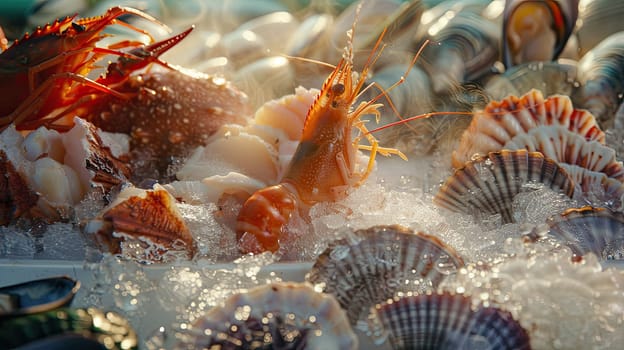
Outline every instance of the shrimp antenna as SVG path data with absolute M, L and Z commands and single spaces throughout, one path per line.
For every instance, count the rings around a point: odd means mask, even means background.
M 336 66 L 329 63 L 314 59 L 297 56 L 293 56 L 286 54 L 278 54 L 281 56 L 286 58 L 290 60 L 295 60 L 303 62 L 316 64 L 322 66 L 327 67 L 333 70 L 334 68 L 335 70 Z

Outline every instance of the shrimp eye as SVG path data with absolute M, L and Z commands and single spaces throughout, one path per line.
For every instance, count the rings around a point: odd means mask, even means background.
M 345 88 L 343 84 L 342 84 L 339 83 L 332 86 L 332 92 L 335 96 L 339 96 L 343 94 L 345 90 Z

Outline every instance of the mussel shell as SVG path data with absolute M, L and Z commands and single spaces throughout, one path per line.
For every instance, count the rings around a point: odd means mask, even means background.
M 590 51 L 585 54 L 578 63 L 578 78 L 580 85 L 574 96 L 574 101 L 582 108 L 588 109 L 599 121 L 602 127 L 606 129 L 613 126 L 616 111 L 621 103 L 624 92 L 624 32 L 618 32 L 606 38 Z
M 25 346 L 30 343 L 36 341 L 33 346 L 37 344 L 50 345 L 44 349 L 50 349 L 56 340 L 68 333 L 78 334 L 104 345 L 106 349 L 117 350 L 138 349 L 138 338 L 136 333 L 125 318 L 114 312 L 106 312 L 93 308 L 83 309 L 59 308 L 49 311 L 9 318 L 0 318 L 0 338 L 3 346 L 10 349 L 20 346 Z M 40 339 L 49 338 L 50 343 Z
M 315 291 L 309 284 L 285 282 L 268 284 L 253 288 L 244 293 L 235 294 L 226 300 L 224 305 L 213 308 L 189 328 L 187 333 L 181 338 L 180 349 L 202 348 L 219 349 L 357 349 L 358 341 L 347 320 L 344 312 L 332 296 Z
M 514 222 L 512 206 L 514 197 L 519 193 L 530 189 L 530 184 L 539 183 L 554 190 L 559 191 L 571 198 L 574 193 L 574 183 L 565 170 L 554 161 L 544 157 L 540 152 L 531 152 L 524 149 L 515 151 L 505 150 L 491 153 L 486 157 L 480 157 L 467 163 L 447 179 L 434 198 L 434 203 L 444 208 L 454 211 L 473 215 L 477 217 L 483 213 L 496 214 L 501 214 L 503 223 Z
M 60 276 L 31 281 L 0 288 L 0 297 L 2 297 L 2 303 L 0 306 L 0 318 L 5 317 L 10 317 L 47 311 L 66 306 L 69 306 L 80 287 L 80 282 L 67 276 Z M 8 305 L 4 303 L 8 300 Z
M 552 217 L 547 221 L 549 228 L 549 235 L 556 238 L 569 247 L 576 256 L 583 256 L 589 253 L 594 253 L 600 260 L 624 260 L 624 213 L 613 211 L 606 208 L 598 208 L 586 206 L 581 208 L 575 208 L 569 209 L 560 215 Z
M 323 288 L 324 292 L 334 295 L 342 307 L 346 310 L 349 321 L 354 324 L 368 314 L 368 308 L 393 296 L 397 291 L 423 291 L 435 289 L 445 277 L 453 273 L 463 265 L 463 260 L 453 249 L 435 237 L 394 225 L 395 226 L 376 226 L 369 229 L 356 231 L 344 238 L 334 241 L 317 259 L 311 270 L 306 276 L 307 281 Z
M 505 5 L 503 23 L 503 35 L 502 39 L 503 47 L 503 62 L 506 67 L 511 67 L 513 64 L 511 55 L 507 40 L 507 34 L 509 31 L 510 20 L 519 6 L 525 3 L 542 3 L 548 7 L 554 23 L 553 24 L 556 36 L 555 46 L 553 50 L 552 60 L 556 59 L 563 50 L 569 38 L 575 27 L 578 16 L 578 6 L 579 0 L 547 0 L 543 1 L 525 0 L 506 0 Z
M 398 297 L 378 305 L 371 309 L 373 314 L 371 322 L 376 326 L 381 328 L 384 335 L 380 340 L 388 339 L 393 349 L 530 349 L 530 340 L 527 332 L 513 317 L 510 313 L 495 307 L 489 307 L 482 305 L 474 307 L 470 297 L 459 294 L 445 292 L 440 294 L 410 295 Z

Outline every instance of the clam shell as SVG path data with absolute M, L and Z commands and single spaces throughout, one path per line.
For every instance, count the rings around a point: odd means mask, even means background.
M 519 149 L 526 149 L 532 152 L 536 151 L 542 153 L 546 157 L 554 160 L 560 163 L 565 163 L 579 166 L 595 172 L 603 172 L 608 176 L 624 182 L 624 165 L 620 162 L 616 160 L 615 150 L 596 141 L 588 141 L 582 136 L 560 126 L 541 126 L 532 129 L 522 134 L 518 134 L 505 144 L 503 148 L 512 150 Z
M 522 24 L 522 30 L 526 30 L 527 23 L 531 23 L 534 27 L 538 27 L 537 22 L 547 22 L 542 18 L 533 18 L 535 15 L 535 9 L 531 11 L 526 11 L 522 14 L 518 11 L 519 7 L 525 4 L 541 4 L 548 7 L 549 12 L 552 22 L 552 26 L 543 26 L 546 31 L 551 30 L 555 31 L 555 41 L 553 47 L 543 47 L 539 48 L 533 47 L 538 52 L 547 53 L 552 51 L 552 56 L 545 59 L 533 56 L 536 52 L 522 54 L 523 59 L 528 60 L 523 62 L 516 62 L 516 64 L 534 61 L 544 61 L 548 59 L 552 60 L 556 59 L 563 50 L 575 26 L 578 15 L 578 6 L 579 0 L 552 0 L 542 1 L 520 0 L 507 0 L 505 4 L 503 23 L 503 62 L 507 68 L 514 65 L 512 51 L 510 44 L 508 35 L 514 32 L 517 37 L 521 34 L 528 34 L 529 31 L 523 31 L 517 34 L 513 28 L 512 18 L 520 18 L 515 20 Z M 525 50 L 532 47 L 531 42 L 539 42 L 548 33 L 537 29 L 532 28 L 535 32 L 535 36 L 528 38 L 520 38 L 523 44 L 521 49 Z
M 524 149 L 515 151 L 504 150 L 499 152 L 492 152 L 486 157 L 480 157 L 467 163 L 446 180 L 434 198 L 434 203 L 444 208 L 457 212 L 475 215 L 479 215 L 484 212 L 491 214 L 501 214 L 504 223 L 514 222 L 512 206 L 514 197 L 520 192 L 530 190 L 532 183 L 540 183 L 554 190 L 560 191 L 571 198 L 574 192 L 574 183 L 566 171 L 554 161 L 544 157 L 540 152 L 530 152 Z
M 236 294 L 227 299 L 224 306 L 213 308 L 189 328 L 178 347 L 180 349 L 198 348 L 223 349 L 328 349 L 357 349 L 358 341 L 347 320 L 344 312 L 332 296 L 315 291 L 309 284 L 285 282 L 265 285 L 254 288 L 245 293 Z
M 545 99 L 540 91 L 533 89 L 521 97 L 517 97 L 512 95 L 500 101 L 493 101 L 488 104 L 483 111 L 475 113 L 472 122 L 462 136 L 458 149 L 452 153 L 453 167 L 460 167 L 474 155 L 484 155 L 489 152 L 501 150 L 508 141 L 518 134 L 523 133 L 539 125 L 559 125 L 582 136 L 589 141 L 596 141 L 605 144 L 605 134 L 600 129 L 593 115 L 586 111 L 574 109 L 570 97 L 562 95 L 554 95 Z
M 617 212 L 604 208 L 598 208 L 586 206 L 581 208 L 573 208 L 566 211 L 560 215 L 552 217 L 547 221 L 549 228 L 549 235 L 554 237 L 561 241 L 571 249 L 574 255 L 579 256 L 583 256 L 590 252 L 595 254 L 600 260 L 624 259 L 624 214 L 621 212 Z
M 495 99 L 502 99 L 509 95 L 519 96 L 528 92 L 532 89 L 539 89 L 544 95 L 549 96 L 554 94 L 571 95 L 574 89 L 577 77 L 577 66 L 576 62 L 568 60 L 560 60 L 555 62 L 533 62 L 520 64 L 506 70 L 503 74 L 495 76 L 487 82 L 486 91 Z
M 474 306 L 470 297 L 463 295 L 445 292 L 437 294 L 415 295 L 407 295 L 389 300 L 372 308 L 372 318 L 371 323 L 378 328 L 382 328 L 383 335 L 380 340 L 387 338 L 393 349 L 530 349 L 530 340 L 527 332 L 513 317 L 510 313 L 495 307 L 489 307 L 482 305 Z
M 51 310 L 69 305 L 80 287 L 80 282 L 69 277 L 65 276 L 61 276 L 30 281 L 0 288 L 0 317 L 16 316 L 41 312 Z
M 307 281 L 323 288 L 325 292 L 334 295 L 342 307 L 346 310 L 349 321 L 354 324 L 368 314 L 368 308 L 393 296 L 396 292 L 416 290 L 423 291 L 436 288 L 446 276 L 453 273 L 463 265 L 463 261 L 454 250 L 435 237 L 398 226 L 376 226 L 369 229 L 356 231 L 345 238 L 334 241 L 317 259 L 313 267 L 306 277 Z

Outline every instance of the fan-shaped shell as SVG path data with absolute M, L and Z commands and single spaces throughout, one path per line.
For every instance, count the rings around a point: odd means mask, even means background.
M 530 152 L 524 149 L 515 151 L 504 150 L 499 152 L 492 152 L 486 157 L 482 157 L 467 163 L 463 168 L 456 170 L 454 174 L 448 178 L 434 198 L 434 203 L 450 210 L 470 214 L 479 214 L 485 212 L 491 214 L 500 213 L 505 223 L 514 222 L 512 207 L 513 199 L 516 195 L 524 190 L 532 183 L 540 183 L 554 190 L 558 190 L 570 197 L 574 194 L 574 183 L 564 169 L 551 159 L 545 158 L 540 152 Z
M 589 204 L 605 206 L 615 210 L 620 210 L 624 201 L 624 184 L 619 180 L 612 178 L 601 172 L 594 171 L 575 165 L 560 163 L 559 165 L 564 168 L 574 183 L 581 189 L 581 193 L 574 193 L 576 197 Z
M 510 313 L 495 307 L 488 307 L 481 304 L 474 307 L 470 297 L 463 295 L 445 292 L 438 294 L 414 295 L 406 295 L 389 300 L 372 308 L 372 317 L 373 329 L 380 328 L 383 335 L 380 340 L 388 339 L 393 349 L 530 349 L 530 340 L 527 332 L 513 317 Z
M 307 281 L 323 288 L 326 293 L 333 294 L 347 313 L 350 322 L 354 324 L 368 314 L 368 308 L 391 297 L 398 291 L 429 290 L 436 288 L 443 279 L 463 265 L 463 261 L 454 250 L 435 237 L 396 226 L 376 226 L 369 229 L 356 231 L 346 237 L 335 241 L 319 256 L 311 270 L 306 277 Z
M 472 122 L 462 136 L 458 149 L 452 153 L 453 167 L 459 167 L 472 158 L 474 154 L 483 156 L 489 152 L 501 150 L 508 141 L 518 134 L 523 133 L 539 125 L 559 125 L 582 136 L 587 140 L 605 143 L 605 134 L 600 129 L 594 117 L 587 111 L 574 109 L 570 97 L 562 95 L 554 95 L 545 100 L 540 91 L 534 89 L 519 98 L 512 95 L 500 101 L 493 101 L 488 104 L 483 111 L 475 113 Z
M 254 288 L 245 293 L 236 294 L 227 299 L 224 306 L 212 308 L 185 333 L 178 349 L 200 348 L 205 349 L 322 349 L 356 349 L 358 343 L 344 312 L 332 296 L 315 291 L 310 285 L 303 283 L 288 283 L 284 282 L 265 285 Z
M 547 221 L 549 228 L 549 235 L 555 237 L 560 240 L 571 249 L 576 256 L 582 256 L 588 253 L 593 253 L 603 260 L 612 259 L 624 259 L 624 213 L 612 211 L 606 208 L 596 208 L 587 206 L 580 208 L 573 208 L 566 211 L 560 215 L 552 217 Z
M 541 152 L 545 157 L 550 158 L 560 163 L 572 164 L 597 172 L 603 172 L 608 176 L 624 182 L 624 165 L 620 162 L 616 160 L 615 150 L 596 141 L 588 141 L 580 135 L 559 126 L 552 125 L 550 126 L 540 126 L 529 130 L 525 133 L 517 135 L 504 145 L 504 149 L 524 149 Z

